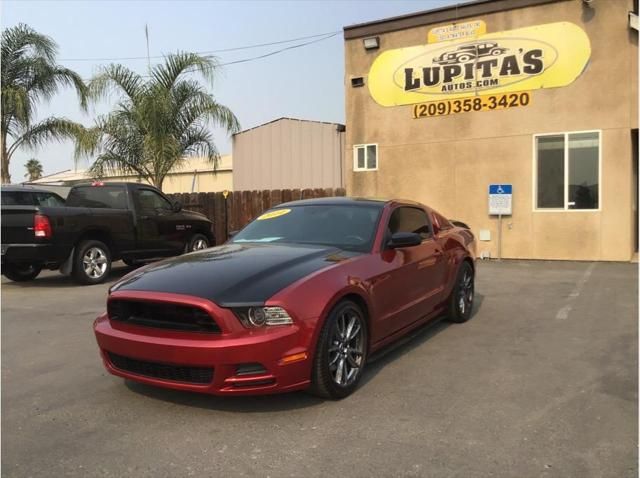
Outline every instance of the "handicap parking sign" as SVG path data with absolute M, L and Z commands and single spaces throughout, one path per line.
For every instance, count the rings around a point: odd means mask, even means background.
M 489 187 L 489 215 L 512 215 L 512 184 L 491 184 Z

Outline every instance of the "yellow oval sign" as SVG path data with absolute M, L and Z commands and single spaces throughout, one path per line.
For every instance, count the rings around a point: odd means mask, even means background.
M 263 214 L 256 219 L 258 220 L 264 220 L 276 218 L 287 214 L 292 211 L 290 210 L 292 209 L 275 209 L 277 210 L 270 211 Z
M 370 70 L 368 80 L 369 91 L 376 102 L 383 106 L 403 105 L 455 98 L 566 86 L 571 83 L 582 73 L 590 57 L 591 51 L 589 39 L 585 32 L 576 25 L 568 22 L 555 23 L 481 35 L 472 40 L 457 40 L 385 51 L 377 57 Z

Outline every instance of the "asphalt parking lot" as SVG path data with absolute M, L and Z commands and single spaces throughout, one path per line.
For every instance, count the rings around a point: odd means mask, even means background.
M 31 284 L 2 283 L 2 475 L 8 477 L 121 477 L 234 476 L 281 477 L 339 476 L 358 477 L 637 477 L 638 309 L 637 264 L 507 261 L 478 263 L 476 310 L 471 320 L 463 325 L 442 323 L 425 330 L 370 365 L 358 392 L 343 401 L 322 401 L 302 393 L 263 397 L 221 398 L 162 390 L 125 382 L 104 372 L 91 329 L 94 317 L 103 309 L 108 285 L 80 287 L 56 273 L 46 273 Z M 115 269 L 113 281 L 129 270 L 123 267 Z

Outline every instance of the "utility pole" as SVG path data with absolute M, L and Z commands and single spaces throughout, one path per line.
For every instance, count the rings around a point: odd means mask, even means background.
M 151 74 L 150 56 L 149 41 L 148 25 L 146 23 L 145 25 L 146 47 L 147 49 L 148 69 L 149 74 Z

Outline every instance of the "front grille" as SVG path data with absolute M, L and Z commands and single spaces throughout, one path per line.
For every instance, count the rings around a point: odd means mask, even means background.
M 209 333 L 221 333 L 220 328 L 210 315 L 200 308 L 186 305 L 177 305 L 166 303 L 119 299 L 113 299 L 108 302 L 108 313 L 109 319 L 131 324 L 156 328 Z
M 178 366 L 162 363 L 139 360 L 109 352 L 109 358 L 114 367 L 121 370 L 139 375 L 173 381 L 202 384 L 206 384 L 211 382 L 213 377 L 213 368 L 184 366 Z

